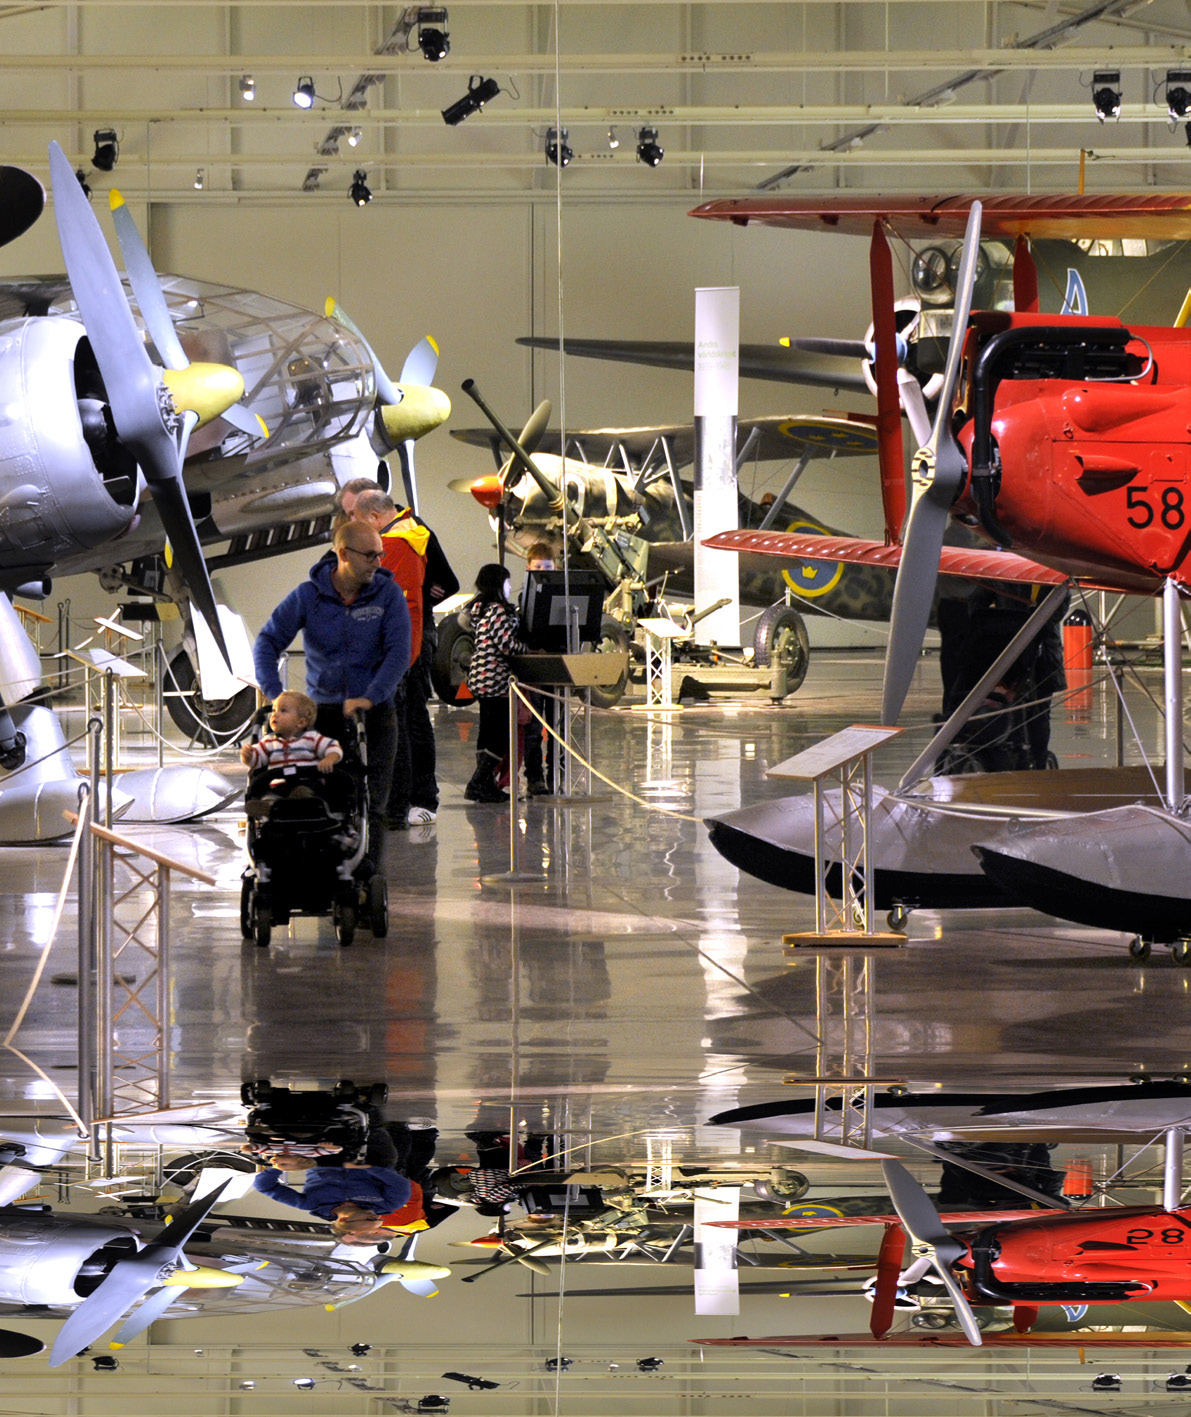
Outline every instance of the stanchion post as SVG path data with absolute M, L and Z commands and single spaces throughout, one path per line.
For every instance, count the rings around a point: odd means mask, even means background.
M 157 1069 L 158 1104 L 162 1111 L 170 1107 L 169 1079 L 169 1032 L 168 1028 L 169 990 L 171 975 L 170 938 L 171 874 L 168 866 L 159 863 L 157 874 L 158 898 L 158 928 L 156 986 L 156 1006 L 159 1031 Z
M 114 769 L 115 717 L 115 677 L 113 671 L 109 669 L 104 672 L 102 684 L 103 750 L 105 789 L 104 816 L 104 825 L 110 829 L 113 823 L 113 791 Z
M 507 690 L 508 704 L 509 782 L 509 871 L 511 877 L 517 874 L 517 787 L 518 783 L 517 738 L 518 700 L 515 680 L 510 677 Z
M 77 939 L 77 1032 L 78 1054 L 77 1083 L 77 1108 L 94 1149 L 94 1120 L 98 1114 L 95 1093 L 96 1039 L 95 1024 L 95 857 L 96 839 L 85 829 L 79 843 L 78 868 Z M 92 821 L 96 802 L 93 783 L 82 783 L 78 791 L 78 816 L 86 822 Z

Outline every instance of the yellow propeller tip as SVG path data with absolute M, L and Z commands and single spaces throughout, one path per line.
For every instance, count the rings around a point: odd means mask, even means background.
M 109 210 L 114 211 L 125 204 L 125 200 L 118 189 L 112 188 L 109 193 Z
M 336 1306 L 331 1303 L 327 1303 L 323 1306 L 325 1311 L 330 1312 L 334 1312 Z
M 267 439 L 270 435 L 268 426 L 263 418 L 258 413 L 255 416 L 262 432 L 262 436 Z
M 428 342 L 435 352 L 436 356 L 440 354 L 440 349 L 434 336 L 426 336 Z
M 791 342 L 790 337 L 780 337 L 779 344 L 784 347 L 789 348 Z
M 327 318 L 335 318 L 337 307 L 337 302 L 336 298 L 332 296 L 328 296 L 325 301 L 324 306 L 324 313 Z
M 111 1341 L 108 1345 L 110 1349 L 115 1350 L 122 1349 L 125 1345 L 119 1342 Z

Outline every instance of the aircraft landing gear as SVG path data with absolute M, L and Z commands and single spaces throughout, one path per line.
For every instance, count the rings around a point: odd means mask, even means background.
M 1135 936 L 1129 941 L 1128 950 L 1130 955 L 1134 960 L 1143 961 L 1149 958 L 1152 951 L 1152 943 L 1139 936 Z
M 1177 964 L 1187 967 L 1191 967 L 1191 938 L 1183 937 L 1171 943 L 1170 947 L 1172 960 Z

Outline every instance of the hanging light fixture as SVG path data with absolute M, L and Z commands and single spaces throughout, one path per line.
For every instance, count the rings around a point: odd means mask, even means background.
M 609 149 L 614 151 L 620 147 L 620 141 L 617 135 L 615 127 L 609 127 L 607 142 Z
M 492 78 L 484 78 L 480 75 L 476 74 L 469 77 L 467 93 L 441 112 L 446 125 L 453 126 L 461 123 L 472 114 L 482 110 L 485 104 L 495 98 L 501 92 L 499 82 Z
M 417 40 L 418 46 L 425 59 L 430 62 L 437 62 L 446 57 L 450 50 L 449 35 L 445 27 L 448 17 L 447 8 L 437 7 L 420 7 L 417 16 L 418 29 Z
M 639 130 L 636 151 L 637 160 L 655 168 L 661 163 L 664 157 L 664 149 L 660 147 L 658 129 L 650 127 L 644 127 Z
M 90 200 L 92 196 L 92 191 L 86 179 L 86 175 L 83 169 L 79 168 L 75 173 L 76 178 L 86 198 Z
M 198 191 L 204 190 L 205 186 L 205 170 L 201 167 L 197 169 L 193 184 L 194 189 Z
M 100 171 L 111 172 L 117 164 L 119 157 L 119 143 L 115 129 L 108 128 L 95 131 L 93 136 L 94 150 L 92 165 Z
M 349 192 L 350 199 L 359 207 L 366 206 L 372 199 L 372 193 L 366 182 L 367 174 L 364 169 L 356 169 Z
M 255 99 L 255 82 L 253 76 L 249 75 L 242 75 L 239 81 L 239 90 L 241 98 L 245 102 L 253 102 Z
M 1102 123 L 1111 118 L 1118 121 L 1121 111 L 1121 102 L 1120 71 L 1095 71 L 1093 75 L 1092 88 L 1092 99 L 1097 118 Z
M 362 129 L 358 127 L 353 127 L 346 136 L 349 146 L 356 147 L 362 139 L 363 135 Z
M 299 77 L 297 84 L 292 94 L 292 100 L 295 105 L 304 109 L 312 109 L 316 96 L 313 78 L 307 74 Z
M 561 168 L 565 168 L 573 159 L 574 154 L 568 143 L 568 130 L 562 128 L 561 135 L 558 129 L 550 128 L 547 133 L 544 150 L 548 161 Z
M 1185 120 L 1191 113 L 1191 70 L 1180 69 L 1167 71 L 1165 83 L 1166 87 L 1165 96 L 1170 118 L 1176 123 Z

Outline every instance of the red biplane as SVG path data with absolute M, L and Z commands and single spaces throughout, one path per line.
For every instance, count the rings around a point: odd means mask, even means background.
M 1191 937 L 1191 897 L 1164 888 L 1172 873 L 1137 884 L 1138 862 L 1186 855 L 1188 837 L 1178 829 L 1177 811 L 1184 802 L 1180 599 L 1191 590 L 1191 489 L 1187 455 L 1191 432 L 1191 328 L 1126 325 L 1116 318 L 1038 314 L 1037 278 L 1025 236 L 1077 235 L 1191 237 L 1191 197 L 1151 193 L 1143 196 L 893 199 L 850 197 L 829 201 L 774 198 L 713 202 L 695 210 L 696 217 L 797 228 L 872 232 L 870 260 L 885 544 L 758 532 L 725 532 L 707 544 L 736 551 L 898 566 L 883 692 L 882 723 L 896 722 L 916 667 L 939 571 L 1056 587 L 1021 637 L 1022 647 L 1059 603 L 1063 581 L 1128 593 L 1163 594 L 1166 608 L 1166 816 L 1141 807 L 1113 809 L 1149 815 L 1118 824 L 1142 849 L 1116 861 L 1080 860 L 1079 828 L 1016 833 L 1011 850 L 993 842 L 981 851 L 981 866 L 1010 897 L 1079 919 L 1172 941 Z M 891 252 L 884 230 L 893 223 L 912 234 L 951 235 L 966 227 L 953 326 L 941 390 L 930 426 L 916 382 L 899 377 Z M 981 231 L 1015 239 L 1015 312 L 970 312 Z M 943 546 L 952 517 L 979 531 L 995 551 L 977 553 Z M 901 419 L 903 404 L 921 443 L 912 461 L 910 506 L 907 516 Z M 1103 820 L 1096 827 L 1097 839 L 1113 838 L 1118 823 Z M 1134 924 L 1140 902 L 1149 902 L 1145 923 Z

